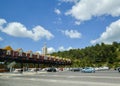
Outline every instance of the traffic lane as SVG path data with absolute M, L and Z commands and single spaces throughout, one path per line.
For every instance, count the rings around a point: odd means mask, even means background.
M 47 79 L 51 80 L 49 79 L 62 80 L 69 80 L 78 81 L 82 81 L 97 82 L 112 83 L 120 83 L 120 74 L 116 72 L 111 72 L 113 73 L 109 72 L 107 74 L 107 70 L 105 73 L 105 71 L 103 72 L 90 73 L 86 73 L 72 72 L 64 72 L 60 73 L 62 72 L 54 73 L 49 73 L 43 74 L 37 75 L 39 74 L 28 76 L 20 76 L 18 77 L 25 78 L 30 78 L 43 79 L 47 80 Z
M 85 77 L 85 75 L 89 76 L 93 75 L 98 76 L 105 76 L 103 75 L 108 76 L 112 76 L 113 73 L 113 77 L 116 76 L 118 76 L 120 73 L 118 71 L 112 70 L 107 70 L 103 71 L 97 71 L 94 73 L 85 73 L 77 72 L 67 71 L 59 73 L 59 72 L 54 73 L 52 74 L 51 72 L 52 75 L 56 75 L 58 73 L 60 74 L 58 75 L 73 75 L 71 74 L 78 75 L 82 75 L 80 76 L 84 75 Z M 51 75 L 49 73 L 46 74 Z
M 26 86 L 54 86 L 52 85 L 57 86 L 64 86 L 62 85 L 71 86 L 79 86 L 77 85 L 86 86 L 119 86 L 120 82 L 119 83 L 120 79 L 120 74 L 114 71 L 102 71 L 104 72 L 88 73 L 72 72 L 65 72 L 49 73 L 28 75 L 10 76 L 4 76 L 2 79 L 0 76 L 0 86 L 23 86 L 21 85 Z
M 113 83 L 96 82 L 86 81 L 88 80 L 84 81 L 80 81 L 72 80 L 67 80 L 61 79 L 63 80 L 58 79 L 60 80 L 52 79 L 43 79 L 39 78 L 41 79 L 31 78 L 23 78 L 17 77 L 19 78 L 15 77 L 17 78 L 13 78 L 11 79 L 9 78 L 6 80 L 1 79 L 3 80 L 0 79 L 0 86 L 65 86 L 63 85 L 70 86 L 119 86 L 119 84 Z

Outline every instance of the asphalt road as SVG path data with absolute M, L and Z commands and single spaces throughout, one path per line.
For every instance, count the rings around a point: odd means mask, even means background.
M 47 73 L 42 73 L 44 72 L 40 73 L 20 74 L 0 74 L 0 86 L 120 86 L 120 73 L 116 72 L 118 71 L 113 71 L 109 70 L 111 71 L 98 71 L 95 73 L 89 73 L 73 72 L 63 72 Z

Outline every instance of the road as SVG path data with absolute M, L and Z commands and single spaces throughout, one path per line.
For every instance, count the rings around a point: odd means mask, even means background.
M 113 71 L 109 70 L 111 71 L 98 71 L 95 73 L 89 73 L 73 72 L 68 71 L 64 72 L 46 73 L 42 72 L 38 74 L 39 73 L 29 74 L 25 73 L 27 74 L 0 74 L 0 86 L 120 86 L 120 73 L 116 72 L 118 71 Z

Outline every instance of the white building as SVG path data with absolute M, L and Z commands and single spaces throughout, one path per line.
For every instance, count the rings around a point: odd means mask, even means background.
M 45 43 L 42 49 L 42 55 L 45 55 L 43 56 L 47 55 L 47 48 L 46 43 Z

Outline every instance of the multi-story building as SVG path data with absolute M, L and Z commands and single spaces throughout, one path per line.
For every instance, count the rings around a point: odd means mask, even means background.
M 42 55 L 45 55 L 43 56 L 47 55 L 47 48 L 46 43 L 45 43 L 42 49 Z

